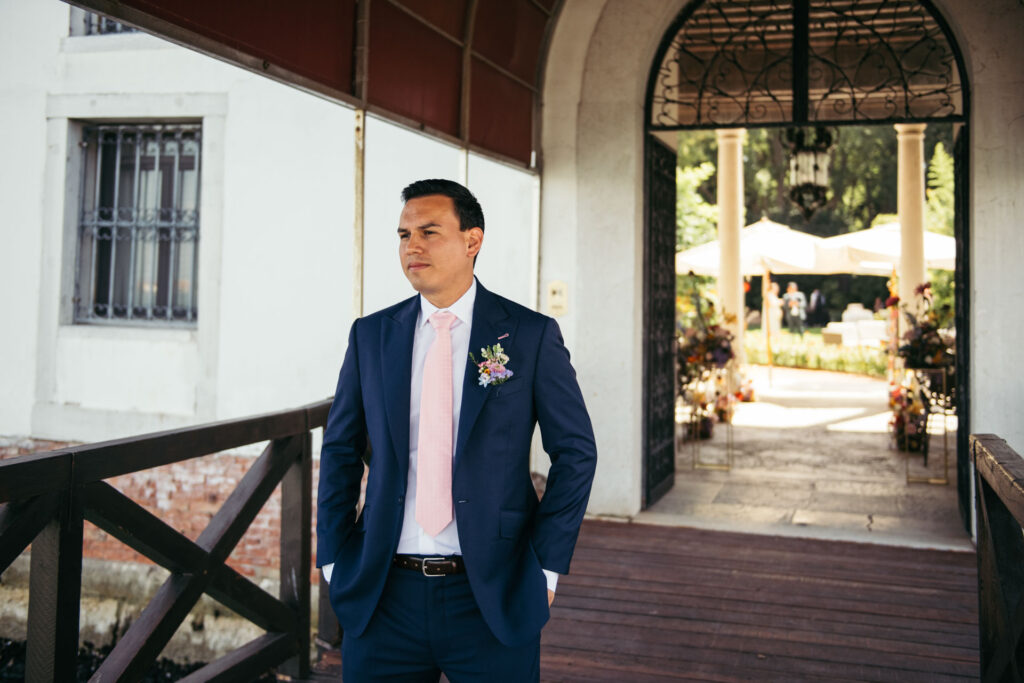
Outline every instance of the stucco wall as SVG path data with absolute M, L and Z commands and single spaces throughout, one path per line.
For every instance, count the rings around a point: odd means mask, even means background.
M 598 470 L 591 499 L 591 513 L 629 516 L 640 509 L 642 489 L 641 443 L 642 424 L 643 158 L 643 100 L 649 68 L 660 37 L 682 4 L 679 0 L 607 1 L 567 1 L 553 38 L 544 90 L 541 252 L 541 286 L 555 279 L 569 283 L 569 314 L 562 320 L 595 428 L 599 454 Z
M 567 338 L 578 344 L 577 366 L 597 431 L 600 460 L 591 507 L 594 513 L 630 515 L 641 507 L 642 313 L 643 106 L 647 79 L 657 44 L 684 0 L 567 0 L 553 38 L 545 76 L 542 157 L 541 287 L 552 279 L 570 282 L 570 311 L 563 321 Z M 1024 282 L 1016 275 L 1024 250 L 1024 208 L 1019 189 L 1024 177 L 1024 86 L 1024 7 L 1014 0 L 987 0 L 975 4 L 945 0 L 937 3 L 954 28 L 968 61 L 973 97 L 971 132 L 971 223 L 972 431 L 994 431 L 1024 453 L 1024 423 L 1015 418 L 1024 402 L 1024 390 L 1013 352 L 1024 336 L 1024 318 L 1016 303 L 1024 294 Z
M 41 199 L 44 180 L 45 149 L 47 144 L 46 93 L 38 84 L 52 79 L 57 69 L 57 48 L 61 39 L 60 16 L 67 16 L 67 8 L 54 3 L 18 21 L 0 22 L 0 121 L 0 143 L 7 159 L 17 159 L 18 163 L 0 163 L 0 207 L 4 208 L 0 222 L 0 294 L 3 298 L 3 332 L 0 336 L 0 358 L 4 359 L 0 396 L 0 411 L 5 425 L 23 434 L 28 432 L 35 389 L 35 353 L 38 323 L 38 301 L 35 296 L 40 284 L 42 232 L 38 229 L 43 208 Z M 8 16 L 19 0 L 0 0 L 0 14 Z
M 1024 299 L 1024 282 L 1019 275 L 1024 252 L 1024 200 L 1021 195 L 1024 174 L 1024 6 L 1013 0 L 987 0 L 973 4 L 946 0 L 937 3 L 949 21 L 968 65 L 972 97 L 970 129 L 971 280 L 971 430 L 976 433 L 996 433 L 1018 452 L 1024 454 L 1024 422 L 1019 418 L 1024 402 L 1024 372 L 1020 368 L 1018 352 L 1024 335 L 1024 312 L 1018 303 Z

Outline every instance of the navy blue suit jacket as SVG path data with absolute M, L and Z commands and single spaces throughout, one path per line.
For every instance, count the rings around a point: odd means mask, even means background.
M 481 347 L 501 343 L 514 376 L 498 386 L 480 387 L 477 368 L 466 358 L 465 378 L 454 458 L 453 507 L 469 582 L 485 621 L 499 640 L 513 647 L 536 637 L 549 616 L 544 569 L 567 574 L 595 472 L 596 450 L 591 423 L 556 321 L 489 292 L 478 282 L 469 347 L 478 358 Z M 417 296 L 354 322 L 324 434 L 319 480 L 317 566 L 335 562 L 330 587 L 330 600 L 344 631 L 358 637 L 367 626 L 381 595 L 401 535 L 409 457 L 409 413 L 413 335 L 420 304 Z M 539 503 L 530 477 L 529 456 L 532 436 L 537 423 L 551 464 L 544 498 Z M 356 511 L 364 465 L 362 458 L 368 441 L 372 446 L 364 507 L 357 520 Z

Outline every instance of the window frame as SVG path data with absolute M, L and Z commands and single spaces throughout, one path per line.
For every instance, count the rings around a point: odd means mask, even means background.
M 204 123 L 202 119 L 161 118 L 157 119 L 69 120 L 69 146 L 79 151 L 69 154 L 68 179 L 76 178 L 74 192 L 68 194 L 73 222 L 73 251 L 68 322 L 74 325 L 130 326 L 157 329 L 177 328 L 196 329 L 198 322 L 199 299 L 198 286 L 200 269 L 199 244 L 202 225 L 203 151 Z M 112 130 L 117 131 L 116 156 L 118 167 L 123 139 L 122 129 L 135 136 L 135 145 L 147 134 L 156 135 L 160 145 L 151 170 L 156 170 L 167 131 L 171 132 L 180 147 L 174 156 L 171 205 L 148 209 L 156 217 L 147 223 L 140 216 L 139 182 L 143 155 L 136 154 L 131 206 L 108 207 L 106 220 L 102 219 L 99 198 L 103 183 L 90 168 L 102 153 L 101 137 Z M 182 136 L 191 136 L 195 145 L 195 178 L 191 210 L 182 210 L 183 187 L 179 178 Z M 136 272 L 136 246 L 140 243 L 152 251 L 149 304 L 136 306 L 131 293 L 146 285 L 145 276 Z M 191 243 L 190 279 L 186 306 L 176 306 L 181 265 L 181 246 Z M 106 304 L 96 301 L 100 295 L 96 269 L 101 266 L 96 246 L 100 238 L 112 241 L 105 260 L 110 271 L 106 283 Z M 119 266 L 117 246 L 123 243 L 131 249 L 127 276 L 121 272 L 125 266 Z M 95 132 L 96 151 L 90 151 L 87 139 L 90 131 Z M 127 301 L 116 301 L 118 289 L 128 293 Z M 181 220 L 187 213 L 193 217 L 189 225 Z M 93 192 L 93 207 L 89 209 L 88 192 Z M 166 211 L 174 218 L 169 221 L 162 220 Z M 115 188 L 119 174 L 115 172 L 112 181 Z M 90 230 L 93 238 L 86 244 L 87 234 Z M 158 182 L 167 183 L 167 177 L 158 177 Z M 97 309 L 107 305 L 105 314 Z M 163 199 L 164 187 L 157 194 Z M 124 311 L 116 315 L 118 306 Z M 108 237 L 99 237 L 104 230 Z

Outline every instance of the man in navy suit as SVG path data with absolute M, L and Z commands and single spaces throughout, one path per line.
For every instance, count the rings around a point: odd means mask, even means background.
M 330 582 L 330 599 L 343 630 L 343 676 L 345 681 L 438 681 L 442 671 L 452 681 L 538 681 L 539 643 L 559 575 L 567 573 L 589 496 L 597 459 L 591 423 L 556 321 L 487 291 L 474 277 L 473 267 L 484 238 L 484 218 L 477 200 L 465 187 L 448 180 L 423 180 L 405 187 L 398 230 L 400 266 L 419 295 L 354 322 L 324 435 L 320 469 L 317 560 Z M 545 494 L 538 502 L 528 464 L 536 424 L 551 462 Z M 370 451 L 364 506 L 356 516 L 367 446 Z

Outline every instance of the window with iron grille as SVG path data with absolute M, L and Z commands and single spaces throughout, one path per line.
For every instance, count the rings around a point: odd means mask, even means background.
M 83 12 L 84 31 L 84 35 L 95 35 L 121 33 L 133 33 L 138 31 L 138 29 L 102 15 L 89 12 Z
M 197 124 L 105 124 L 83 126 L 83 174 L 75 300 L 75 321 L 85 323 L 194 324 L 197 319 L 196 283 L 198 260 L 201 126 Z

